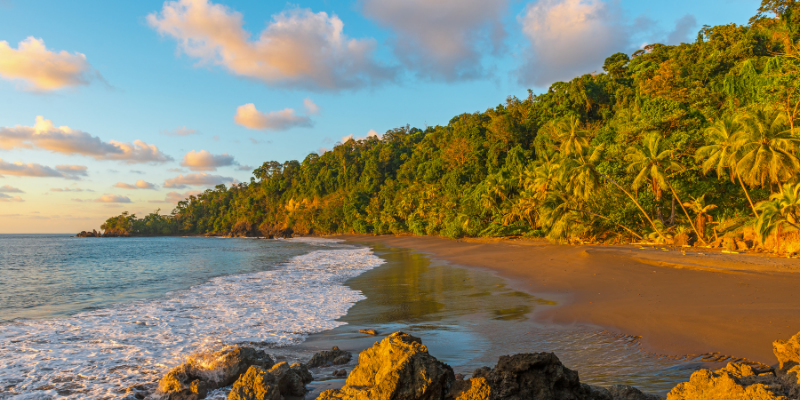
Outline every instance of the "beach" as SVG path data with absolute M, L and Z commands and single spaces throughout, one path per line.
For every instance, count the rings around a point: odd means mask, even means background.
M 632 246 L 560 245 L 541 240 L 455 240 L 436 237 L 343 235 L 335 237 L 349 242 L 409 249 L 455 265 L 488 270 L 507 280 L 515 290 L 556 302 L 556 307 L 539 307 L 531 312 L 537 323 L 561 326 L 585 326 L 637 337 L 644 351 L 670 356 L 707 355 L 721 359 L 728 357 L 741 358 L 770 365 L 775 363 L 771 345 L 774 340 L 789 337 L 800 331 L 800 260 L 748 254 L 723 253 L 703 248 L 680 248 Z

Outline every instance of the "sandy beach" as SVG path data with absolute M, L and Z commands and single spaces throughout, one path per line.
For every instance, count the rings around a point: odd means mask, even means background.
M 775 363 L 771 343 L 777 338 L 788 338 L 800 330 L 800 260 L 749 254 L 724 253 L 708 249 L 629 246 L 559 245 L 540 240 L 455 240 L 434 237 L 345 235 L 335 237 L 352 242 L 410 249 L 453 264 L 490 270 L 511 282 L 515 289 L 558 302 L 558 306 L 536 309 L 533 314 L 538 322 L 564 326 L 581 325 L 594 326 L 622 334 L 641 337 L 641 344 L 646 351 L 669 355 L 695 355 L 710 353 L 745 358 L 771 365 Z

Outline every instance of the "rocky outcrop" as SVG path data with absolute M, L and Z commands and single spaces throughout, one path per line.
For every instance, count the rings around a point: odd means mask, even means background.
M 634 387 L 626 385 L 612 385 L 608 390 L 610 395 L 613 400 L 662 400 L 662 398 L 658 396 L 641 392 L 640 390 Z
M 211 353 L 198 354 L 188 358 L 186 362 L 176 367 L 166 374 L 159 382 L 157 393 L 161 398 L 171 400 L 193 400 L 205 398 L 208 391 L 233 384 L 243 374 L 252 366 L 256 366 L 267 369 L 272 367 L 274 362 L 264 351 L 257 351 L 253 348 L 236 346 Z
M 789 339 L 790 340 L 776 340 L 773 344 L 773 351 L 779 362 L 779 368 L 781 372 L 785 373 L 796 366 L 800 366 L 800 332 Z
M 90 232 L 84 231 L 82 231 L 75 236 L 77 237 L 102 237 L 102 234 L 98 232 L 95 230 L 94 230 Z
M 757 373 L 748 365 L 733 363 L 729 363 L 726 367 L 713 372 L 705 369 L 697 371 L 691 375 L 690 381 L 679 384 L 668 394 L 667 400 L 764 400 L 787 400 L 800 398 L 800 388 L 797 384 L 797 378 L 796 374 L 777 376 L 771 372 L 763 373 Z
M 375 336 L 379 333 L 374 329 L 361 329 L 357 332 L 373 336 Z
M 352 354 L 349 352 L 341 350 L 335 345 L 330 351 L 322 351 L 313 355 L 311 359 L 306 365 L 309 368 L 314 368 L 328 366 L 347 364 L 352 358 Z
M 283 398 L 279 390 L 278 381 L 274 375 L 257 366 L 251 366 L 234 384 L 232 389 L 228 396 L 228 400 L 282 400 Z
M 320 395 L 319 400 L 443 400 L 455 381 L 453 369 L 430 355 L 420 339 L 401 332 L 396 332 L 359 354 L 359 363 L 350 374 L 343 388 L 336 390 L 327 390 Z

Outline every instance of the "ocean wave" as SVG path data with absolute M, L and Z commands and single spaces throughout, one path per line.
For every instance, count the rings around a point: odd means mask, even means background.
M 68 318 L 45 320 L 22 320 L 0 325 L 0 398 L 36 399 L 75 394 L 84 399 L 118 398 L 124 396 L 126 388 L 142 383 L 153 382 L 168 369 L 180 363 L 187 355 L 235 343 L 258 343 L 264 346 L 284 346 L 299 343 L 309 334 L 331 329 L 342 324 L 335 320 L 345 314 L 352 304 L 364 298 L 361 293 L 343 286 L 344 281 L 385 262 L 368 249 L 337 245 L 337 241 L 316 239 L 299 239 L 314 245 L 331 247 L 295 257 L 269 271 L 213 278 L 206 283 L 181 291 L 172 292 L 159 299 L 132 302 L 108 308 L 81 313 Z

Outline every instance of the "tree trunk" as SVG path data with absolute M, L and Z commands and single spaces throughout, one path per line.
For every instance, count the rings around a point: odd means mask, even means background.
M 678 201 L 685 214 L 686 215 L 688 220 L 692 226 L 698 237 L 698 241 L 699 239 L 703 244 L 707 245 L 708 244 L 704 239 L 703 237 L 698 231 L 694 224 L 691 224 L 691 218 L 688 213 L 688 212 L 683 205 L 674 189 L 668 181 L 667 183 L 673 195 Z
M 672 197 L 671 206 L 671 212 L 669 224 L 671 226 L 675 226 L 675 219 L 676 215 L 675 210 L 675 202 L 676 200 L 674 196 Z
M 666 240 L 666 238 L 657 227 L 654 222 L 645 211 L 634 197 L 620 185 L 615 181 L 609 177 L 592 168 L 592 172 L 593 171 L 602 177 L 616 186 L 628 196 L 634 203 L 639 209 L 645 217 L 650 223 L 653 228 L 657 233 L 661 237 Z
M 756 218 L 760 218 L 756 210 L 751 198 L 750 199 L 749 193 L 746 188 L 738 172 L 739 171 L 736 171 L 736 175 L 743 189 L 751 207 Z

